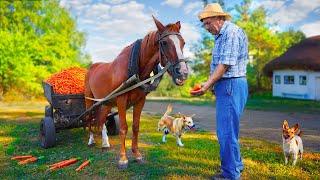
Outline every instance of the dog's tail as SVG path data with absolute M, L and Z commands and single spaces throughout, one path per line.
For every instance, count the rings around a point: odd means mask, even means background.
M 301 137 L 302 136 L 302 132 L 303 131 L 299 130 L 298 135 L 299 136 Z
M 172 110 L 172 105 L 170 104 L 169 103 L 166 111 L 164 115 L 164 116 L 168 116 Z

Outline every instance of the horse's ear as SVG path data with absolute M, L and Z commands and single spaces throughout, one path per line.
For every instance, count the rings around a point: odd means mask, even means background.
M 178 25 L 178 27 L 180 31 L 181 25 L 179 20 L 178 22 L 176 22 L 177 27 Z
M 164 32 L 165 28 L 161 22 L 157 20 L 154 16 L 152 16 L 156 25 L 158 30 L 160 33 L 161 34 Z

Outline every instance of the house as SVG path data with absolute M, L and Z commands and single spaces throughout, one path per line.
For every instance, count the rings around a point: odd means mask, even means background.
M 266 75 L 273 78 L 273 96 L 290 98 L 301 99 L 316 100 L 320 100 L 320 35 L 316 36 L 310 37 L 302 41 L 298 44 L 289 48 L 285 53 L 266 64 L 263 70 Z

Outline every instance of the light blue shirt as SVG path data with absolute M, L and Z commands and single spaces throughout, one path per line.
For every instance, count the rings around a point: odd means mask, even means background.
M 214 46 L 212 52 L 212 59 L 210 68 L 211 68 L 210 74 L 212 74 L 215 70 L 219 64 L 223 64 L 230 65 L 222 77 L 224 78 L 239 77 L 246 76 L 246 71 L 248 52 L 248 41 L 247 36 L 244 30 L 235 24 L 228 21 L 225 21 L 218 35 L 215 35 L 215 39 Z

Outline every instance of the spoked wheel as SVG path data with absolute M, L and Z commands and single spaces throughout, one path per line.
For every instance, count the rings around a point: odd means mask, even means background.
M 111 116 L 113 115 L 109 115 L 107 118 L 106 126 L 107 128 L 108 133 L 106 134 L 111 135 L 118 135 L 120 130 L 120 125 L 119 116 L 117 115 Z M 112 114 L 116 112 L 112 110 L 110 114 Z
M 54 122 L 52 118 L 50 117 L 46 117 L 41 119 L 40 128 L 40 143 L 41 147 L 46 149 L 52 147 L 54 147 L 56 142 L 56 134 Z

